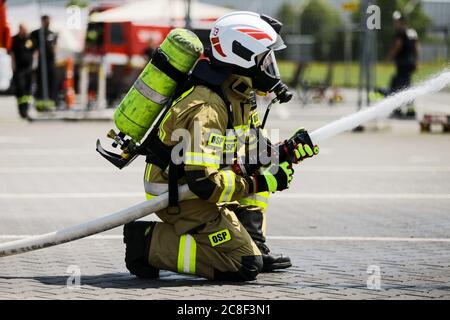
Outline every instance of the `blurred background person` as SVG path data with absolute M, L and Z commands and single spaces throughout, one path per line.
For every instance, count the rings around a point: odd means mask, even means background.
M 24 24 L 20 24 L 18 34 L 13 37 L 11 51 L 13 71 L 14 72 L 13 79 L 15 94 L 17 101 L 19 113 L 21 117 L 25 119 L 28 118 L 28 111 L 32 98 L 31 92 L 32 80 L 33 49 L 33 42 Z
M 152 57 L 155 50 L 155 44 L 153 39 L 151 37 L 148 42 L 147 46 L 144 51 L 144 55 L 148 62 Z
M 393 45 L 390 50 L 386 59 L 388 61 L 394 60 L 396 68 L 396 73 L 392 79 L 391 84 L 390 92 L 394 93 L 411 85 L 411 79 L 413 74 L 417 69 L 417 65 L 419 53 L 419 42 L 417 31 L 408 27 L 405 17 L 398 11 L 393 12 L 393 18 L 395 33 L 395 40 Z M 412 117 L 415 116 L 415 109 L 412 103 L 408 105 L 406 116 Z M 394 116 L 402 116 L 401 108 L 394 111 Z
M 50 30 L 50 17 L 46 15 L 41 17 L 41 28 L 36 30 L 31 33 L 31 37 L 34 44 L 34 48 L 38 51 L 38 65 L 36 79 L 37 83 L 36 102 L 36 109 L 39 111 L 44 111 L 54 109 L 56 101 L 56 67 L 55 60 L 56 52 L 57 34 Z

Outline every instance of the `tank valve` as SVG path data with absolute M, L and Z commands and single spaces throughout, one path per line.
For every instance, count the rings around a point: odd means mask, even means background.
M 127 165 L 131 162 L 136 158 L 138 154 L 137 145 L 130 139 L 125 139 L 126 135 L 122 132 L 116 133 L 112 128 L 106 136 L 115 141 L 111 144 L 115 149 L 119 146 L 123 153 L 118 154 L 105 150 L 101 145 L 100 141 L 97 139 L 97 151 L 106 159 L 116 166 L 121 169 Z

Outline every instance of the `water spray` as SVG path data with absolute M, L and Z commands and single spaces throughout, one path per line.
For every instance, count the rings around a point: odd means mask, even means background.
M 168 206 L 168 193 L 165 193 L 150 200 L 142 202 L 132 207 L 120 211 L 110 215 L 101 217 L 82 224 L 63 229 L 53 232 L 6 243 L 0 244 L 0 257 L 8 256 L 32 251 L 65 243 L 103 232 L 144 217 L 156 211 L 162 210 Z M 312 141 L 316 144 L 326 139 L 338 134 L 352 129 L 368 121 L 379 119 L 389 116 L 393 110 L 415 99 L 424 95 L 437 92 L 441 90 L 450 83 L 450 71 L 445 71 L 417 86 L 412 87 L 387 98 L 371 107 L 332 122 L 327 125 L 314 131 L 310 134 Z M 193 195 L 186 184 L 179 187 L 179 200 L 181 201 Z
M 310 134 L 312 141 L 316 144 L 326 139 L 343 132 L 351 130 L 369 121 L 385 118 L 389 116 L 394 110 L 424 95 L 438 92 L 450 84 L 450 71 L 444 71 L 436 76 L 418 85 L 392 95 L 370 107 L 332 122 L 316 130 Z

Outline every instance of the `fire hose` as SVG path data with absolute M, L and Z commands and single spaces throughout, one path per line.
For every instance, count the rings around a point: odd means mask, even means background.
M 165 193 L 150 200 L 142 202 L 129 208 L 81 224 L 45 234 L 0 244 L 0 257 L 14 255 L 58 245 L 86 237 L 106 231 L 144 217 L 156 211 L 164 209 L 168 206 L 168 193 Z M 350 130 L 368 121 L 385 118 L 395 109 L 424 95 L 440 91 L 450 83 L 450 71 L 444 71 L 438 75 L 418 85 L 400 92 L 385 99 L 370 107 L 332 122 L 314 131 L 310 134 L 311 140 L 316 144 L 342 132 Z M 183 200 L 193 195 L 186 184 L 179 187 L 179 200 Z

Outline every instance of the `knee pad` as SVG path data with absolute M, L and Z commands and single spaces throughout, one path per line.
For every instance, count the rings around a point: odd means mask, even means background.
M 124 225 L 124 231 L 123 229 L 124 243 L 126 244 L 125 259 L 126 266 L 130 273 L 142 278 L 157 278 L 159 275 L 159 270 L 149 265 L 148 260 L 152 233 L 156 222 L 139 221 L 135 221 Z
M 239 271 L 239 272 L 246 282 L 247 281 L 248 281 L 256 279 L 256 277 L 261 271 L 263 267 L 263 260 L 261 255 L 257 255 L 259 256 L 245 256 L 241 258 L 241 261 L 242 265 Z
M 214 275 L 214 280 L 219 281 L 248 281 L 255 280 L 257 276 L 263 267 L 263 263 L 262 256 L 245 256 L 240 259 L 242 264 L 240 268 L 237 272 L 222 272 L 218 270 L 215 270 Z

